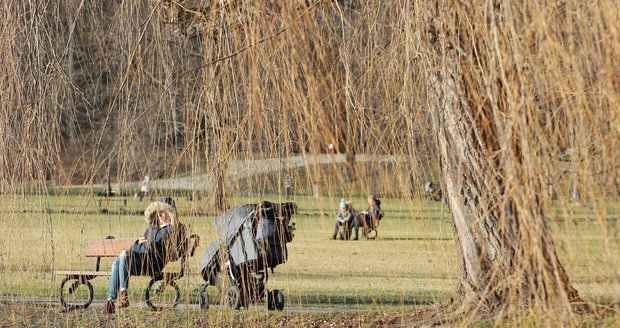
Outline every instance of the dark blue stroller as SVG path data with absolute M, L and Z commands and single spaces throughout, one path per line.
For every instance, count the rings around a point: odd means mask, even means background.
M 284 296 L 280 290 L 266 291 L 265 286 L 268 279 L 268 268 L 272 271 L 276 266 L 285 262 L 288 256 L 286 244 L 293 240 L 295 228 L 294 223 L 290 223 L 291 215 L 296 213 L 297 207 L 295 203 L 272 203 L 266 201 L 260 204 L 251 204 L 232 207 L 225 214 L 214 219 L 214 225 L 217 231 L 218 239 L 211 242 L 204 254 L 201 263 L 201 274 L 206 283 L 200 287 L 200 307 L 207 310 L 209 303 L 207 287 L 211 285 L 217 287 L 224 297 L 225 303 L 233 309 L 246 308 L 253 303 L 260 303 L 266 298 L 268 310 L 282 310 L 284 306 Z

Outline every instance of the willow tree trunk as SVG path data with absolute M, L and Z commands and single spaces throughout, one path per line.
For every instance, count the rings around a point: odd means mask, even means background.
M 571 287 L 564 269 L 558 260 L 553 242 L 545 222 L 544 208 L 539 196 L 543 191 L 540 181 L 530 181 L 525 177 L 506 177 L 514 173 L 510 164 L 505 162 L 501 152 L 510 151 L 501 148 L 499 135 L 494 131 L 484 136 L 487 122 L 477 121 L 473 112 L 461 99 L 453 88 L 459 76 L 452 76 L 443 81 L 448 92 L 438 96 L 439 104 L 445 104 L 440 108 L 435 108 L 440 156 L 445 194 L 452 216 L 452 220 L 461 262 L 461 278 L 458 290 L 457 313 L 464 313 L 475 310 L 483 314 L 495 314 L 510 308 L 517 309 L 533 305 L 558 306 L 570 311 L 569 301 L 577 297 L 577 292 Z M 511 154 L 520 157 L 524 154 Z M 518 138 L 515 134 L 515 144 Z
M 536 141 L 530 131 L 530 113 L 511 97 L 507 89 L 518 85 L 505 76 L 489 74 L 489 69 L 498 70 L 492 49 L 484 54 L 489 56 L 472 60 L 468 49 L 477 40 L 466 32 L 438 29 L 467 19 L 461 11 L 458 19 L 451 4 L 438 1 L 440 5 L 429 10 L 431 19 L 425 75 L 430 92 L 428 100 L 437 139 L 446 200 L 449 206 L 459 255 L 461 274 L 456 296 L 451 304 L 443 310 L 440 320 L 457 320 L 465 315 L 486 317 L 501 314 L 515 314 L 532 307 L 565 315 L 571 315 L 571 301 L 578 298 L 578 293 L 570 284 L 567 274 L 558 259 L 545 217 L 543 196 L 545 179 L 544 169 L 539 169 Z M 478 43 L 478 50 L 488 45 Z

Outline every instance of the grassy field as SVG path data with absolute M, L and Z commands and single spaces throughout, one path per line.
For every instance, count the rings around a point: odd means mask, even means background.
M 300 213 L 292 218 L 297 227 L 296 237 L 288 247 L 290 256 L 288 262 L 278 267 L 270 276 L 268 288 L 284 290 L 288 311 L 359 311 L 366 313 L 354 320 L 365 320 L 373 312 L 375 318 L 409 312 L 419 306 L 445 301 L 449 298 L 458 277 L 457 256 L 447 210 L 441 204 L 416 200 L 382 199 L 386 217 L 381 223 L 378 240 L 364 240 L 347 242 L 330 240 L 339 199 L 297 197 Z M 53 275 L 53 270 L 74 269 L 93 270 L 95 260 L 81 256 L 87 241 L 112 235 L 121 238 L 137 237 L 145 228 L 143 217 L 138 213 L 148 204 L 129 197 L 126 207 L 122 202 L 101 203 L 110 211 L 102 214 L 97 198 L 81 196 L 49 197 L 22 196 L 18 198 L 2 197 L 4 212 L 0 223 L 0 296 L 40 297 L 49 300 L 47 304 L 35 306 L 11 305 L 14 320 L 18 320 L 22 306 L 28 312 L 55 313 L 59 310 L 58 297 L 59 278 Z M 615 203 L 594 208 L 558 203 L 550 212 L 549 221 L 561 260 L 567 269 L 574 285 L 587 300 L 609 305 L 619 302 L 620 296 L 620 207 Z M 216 237 L 211 217 L 196 215 L 204 205 L 178 198 L 182 221 L 190 226 L 192 231 L 200 235 L 202 241 L 196 257 L 191 259 L 189 275 L 180 281 L 180 286 L 186 303 L 197 303 L 197 290 L 203 281 L 199 275 L 200 258 L 207 244 Z M 217 307 L 210 310 L 206 320 L 236 320 L 249 315 L 248 320 L 285 320 L 283 315 L 267 316 L 261 308 L 254 311 L 241 311 L 255 314 L 231 314 L 227 310 Z M 148 278 L 133 277 L 131 281 L 131 299 L 136 308 L 127 312 L 129 322 L 143 313 L 143 290 Z M 107 288 L 108 278 L 94 279 L 95 300 L 104 300 Z M 172 317 L 199 318 L 199 311 L 180 306 Z M 251 198 L 236 198 L 230 204 L 240 204 L 259 201 Z M 67 315 L 79 319 L 96 310 L 92 309 Z M 218 303 L 221 299 L 215 290 L 210 290 L 212 302 Z M 359 209 L 363 207 L 364 199 L 352 199 Z M 102 268 L 109 270 L 111 260 L 102 260 Z M 277 198 L 267 198 L 274 201 L 284 201 Z M 313 321 L 314 315 L 306 314 Z

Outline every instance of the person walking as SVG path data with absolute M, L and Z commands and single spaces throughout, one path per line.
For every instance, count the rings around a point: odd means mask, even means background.
M 145 175 L 142 181 L 141 180 L 140 197 L 139 199 L 141 202 L 148 192 L 149 175 Z

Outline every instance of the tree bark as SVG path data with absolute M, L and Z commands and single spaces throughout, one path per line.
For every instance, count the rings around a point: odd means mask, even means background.
M 456 18 L 453 13 L 433 12 L 433 9 L 451 7 L 438 1 L 441 5 L 429 10 L 431 24 L 428 59 L 425 77 L 429 86 L 429 108 L 438 142 L 438 148 L 446 200 L 450 209 L 461 269 L 461 275 L 456 294 L 451 303 L 434 317 L 440 321 L 459 320 L 465 316 L 482 317 L 517 314 L 527 308 L 535 307 L 543 311 L 552 310 L 569 317 L 572 313 L 570 303 L 578 298 L 578 293 L 570 284 L 568 276 L 558 259 L 553 241 L 546 223 L 543 198 L 545 175 L 535 169 L 536 146 L 529 133 L 525 109 L 510 101 L 506 85 L 512 81 L 499 76 L 489 82 L 480 60 L 471 60 L 465 46 L 459 47 L 459 42 L 475 44 L 476 40 L 467 35 L 449 36 L 455 31 L 439 31 L 436 27 L 452 24 L 462 18 Z M 482 59 L 487 64 L 497 59 L 491 55 Z

